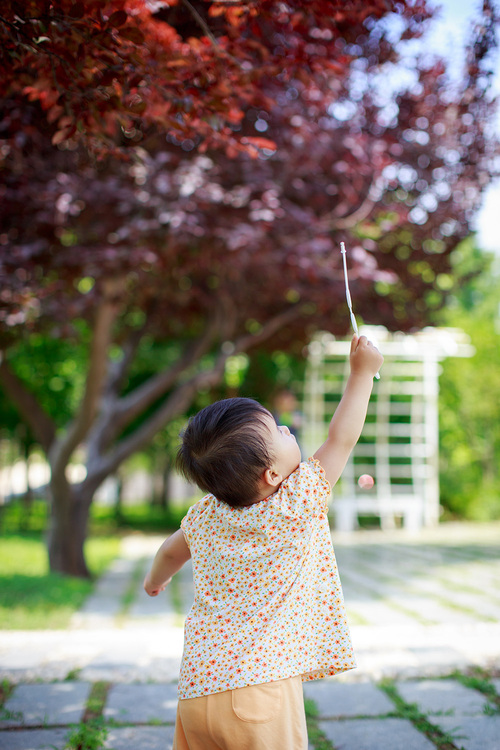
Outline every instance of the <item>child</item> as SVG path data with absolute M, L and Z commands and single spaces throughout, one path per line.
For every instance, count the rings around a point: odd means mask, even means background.
M 191 556 L 196 599 L 186 621 L 174 746 L 174 750 L 307 750 L 307 736 L 301 681 L 326 677 L 355 667 L 327 516 L 329 495 L 360 435 L 365 419 L 374 377 L 384 360 L 379 352 L 364 336 L 354 336 L 351 342 L 349 379 L 324 443 L 308 461 L 302 463 L 298 444 L 288 428 L 278 426 L 269 411 L 251 399 L 237 398 L 220 401 L 205 408 L 187 423 L 177 461 L 184 474 L 208 494 L 189 509 L 178 530 L 161 545 L 143 585 L 148 595 L 156 596 Z

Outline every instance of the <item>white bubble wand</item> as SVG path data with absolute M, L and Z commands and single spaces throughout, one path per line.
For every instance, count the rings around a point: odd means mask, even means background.
M 346 251 L 344 242 L 340 242 L 341 252 L 343 260 L 343 265 L 345 285 L 345 289 L 346 299 L 350 315 L 351 323 L 355 334 L 359 337 L 359 333 L 356 319 L 354 314 L 352 305 L 352 301 L 349 288 L 347 267 L 346 256 Z M 375 376 L 376 379 L 380 379 L 380 374 L 377 372 Z

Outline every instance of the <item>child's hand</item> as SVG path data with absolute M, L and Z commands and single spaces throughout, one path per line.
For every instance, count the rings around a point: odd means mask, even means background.
M 171 577 L 167 581 L 160 585 L 152 583 L 148 574 L 145 579 L 143 586 L 147 594 L 152 597 L 157 596 L 160 592 L 164 591 L 166 587 L 171 580 Z
M 351 342 L 350 357 L 350 366 L 352 374 L 369 374 L 374 377 L 383 363 L 384 359 L 378 349 L 364 336 L 359 337 L 354 335 Z

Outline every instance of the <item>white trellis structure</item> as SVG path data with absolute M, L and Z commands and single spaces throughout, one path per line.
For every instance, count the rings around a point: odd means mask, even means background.
M 469 357 L 475 352 L 467 336 L 457 329 L 428 328 L 414 335 L 392 334 L 382 327 L 363 327 L 360 331 L 377 344 L 384 357 L 380 380 L 375 381 L 367 418 L 361 437 L 335 489 L 331 510 L 337 530 L 350 531 L 357 528 L 359 516 L 379 516 L 382 529 L 395 528 L 397 518 L 401 518 L 405 528 L 412 531 L 437 524 L 439 517 L 438 440 L 438 388 L 439 362 L 448 357 Z M 302 449 L 310 456 L 326 438 L 329 421 L 342 395 L 349 372 L 348 358 L 351 340 L 337 340 L 332 335 L 322 333 L 310 343 L 303 398 L 304 424 L 301 437 Z M 374 478 L 373 487 L 363 490 L 357 482 L 362 474 Z

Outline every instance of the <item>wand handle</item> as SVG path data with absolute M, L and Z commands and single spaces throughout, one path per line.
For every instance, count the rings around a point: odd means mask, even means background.
M 350 315 L 351 323 L 355 334 L 359 335 L 357 323 L 353 310 L 351 297 L 349 288 L 348 279 L 346 256 L 346 251 L 344 242 L 340 242 L 341 252 L 343 259 L 343 265 L 345 285 L 345 289 L 346 299 Z M 380 375 L 378 372 L 374 375 L 376 379 L 380 379 Z

